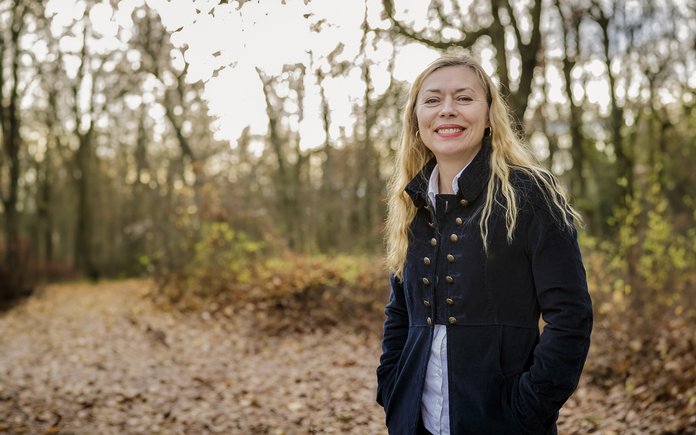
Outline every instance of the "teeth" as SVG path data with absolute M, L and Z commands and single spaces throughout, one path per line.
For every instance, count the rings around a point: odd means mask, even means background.
M 462 128 L 444 128 L 442 129 L 438 129 L 438 132 L 444 134 L 448 134 L 455 133 L 459 132 L 463 130 Z

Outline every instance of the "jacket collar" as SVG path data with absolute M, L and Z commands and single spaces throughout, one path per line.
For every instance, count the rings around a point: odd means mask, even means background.
M 490 137 L 484 137 L 481 148 L 469 165 L 463 171 L 458 181 L 459 189 L 457 197 L 472 202 L 479 196 L 485 187 L 491 174 L 490 165 L 490 156 L 491 152 Z M 436 160 L 433 156 L 421 170 L 407 185 L 405 190 L 412 200 L 416 207 L 421 207 L 427 204 L 428 182 L 436 164 Z

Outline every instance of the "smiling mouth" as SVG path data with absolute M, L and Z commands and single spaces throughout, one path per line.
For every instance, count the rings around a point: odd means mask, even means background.
M 449 127 L 445 128 L 442 128 L 436 129 L 436 132 L 442 134 L 453 134 L 458 133 L 463 131 L 464 129 L 460 127 Z

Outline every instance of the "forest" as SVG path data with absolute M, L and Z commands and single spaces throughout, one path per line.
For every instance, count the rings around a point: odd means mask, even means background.
M 412 78 L 441 53 L 470 53 L 480 60 L 506 97 L 516 129 L 541 163 L 556 175 L 584 220 L 579 238 L 595 313 L 591 350 L 579 388 L 561 412 L 558 432 L 573 434 L 696 434 L 696 189 L 696 3 L 686 0 L 353 0 L 337 2 L 326 0 L 0 0 L 0 433 L 386 433 L 383 410 L 373 401 L 389 280 L 383 261 L 387 186 L 400 138 L 400 117 Z

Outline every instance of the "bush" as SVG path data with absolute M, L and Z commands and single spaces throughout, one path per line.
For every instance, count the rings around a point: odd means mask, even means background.
M 581 237 L 581 243 L 588 255 L 586 259 L 591 288 L 599 291 L 598 295 L 601 302 L 600 310 L 623 310 L 629 306 L 644 318 L 650 319 L 651 315 L 666 308 L 686 310 L 693 308 L 693 296 L 696 273 L 693 266 L 696 262 L 696 230 L 693 228 L 680 232 L 675 228 L 666 197 L 656 182 L 637 192 L 635 197 L 629 200 L 628 207 L 617 209 L 610 222 L 616 229 L 615 237 L 601 240 L 588 237 Z
M 182 232 L 190 238 L 188 245 L 185 236 L 177 241 L 179 249 L 170 251 L 168 256 L 162 254 L 140 259 L 143 264 L 153 269 L 157 286 L 154 297 L 161 304 L 182 310 L 202 310 L 227 316 L 240 315 L 251 316 L 255 326 L 261 331 L 274 334 L 315 330 L 345 324 L 361 329 L 376 330 L 382 326 L 384 305 L 388 296 L 388 278 L 382 262 L 371 257 L 339 256 L 308 256 L 289 253 L 272 255 L 261 243 L 251 240 L 243 233 L 233 230 L 227 223 L 204 223 L 198 232 L 186 230 Z
M 158 293 L 171 303 L 185 306 L 195 300 L 205 300 L 228 291 L 229 287 L 249 283 L 258 273 L 258 261 L 262 248 L 261 244 L 250 240 L 243 234 L 232 229 L 227 223 L 215 222 L 207 222 L 202 225 L 199 232 L 184 232 L 190 236 L 178 241 L 180 249 L 165 251 L 169 254 L 160 253 L 153 258 L 141 257 L 141 263 L 152 268 L 159 288 Z

